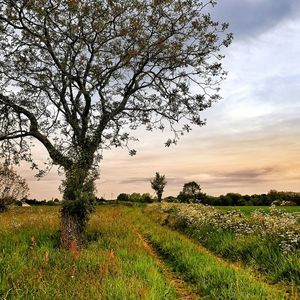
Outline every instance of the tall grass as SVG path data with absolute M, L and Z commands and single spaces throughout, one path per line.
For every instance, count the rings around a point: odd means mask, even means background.
M 166 262 L 187 281 L 191 283 L 202 299 L 284 299 L 286 295 L 280 290 L 262 282 L 246 270 L 234 267 L 221 261 L 200 247 L 183 235 L 166 227 L 162 227 L 143 213 L 141 207 L 109 206 L 97 207 L 96 213 L 91 218 L 85 239 L 85 248 L 78 252 L 76 248 L 71 251 L 64 251 L 59 249 L 59 212 L 57 207 L 18 208 L 0 215 L 0 299 L 113 299 L 151 299 L 155 300 L 166 299 L 178 299 L 173 285 L 167 275 L 154 257 L 150 255 L 139 235 L 140 232 L 149 240 L 161 257 Z
M 154 223 L 139 211 L 135 210 L 128 213 L 134 216 L 136 225 L 155 247 L 160 254 L 168 261 L 175 271 L 183 275 L 185 279 L 193 283 L 200 296 L 206 299 L 283 299 L 287 296 L 273 287 L 261 282 L 246 270 L 236 268 L 228 265 L 201 248 L 180 233 L 168 229 Z
M 271 234 L 267 234 L 261 235 L 256 232 L 252 233 L 243 233 L 241 226 L 245 226 L 247 232 L 247 223 L 255 220 L 248 220 L 249 216 L 244 224 L 243 216 L 240 220 L 240 224 L 235 225 L 238 227 L 238 234 L 232 230 L 235 223 L 230 223 L 230 215 L 223 220 L 218 214 L 211 213 L 211 218 L 218 218 L 215 220 L 209 220 L 203 223 L 192 223 L 188 221 L 189 217 L 182 214 L 178 215 L 175 209 L 169 209 L 169 215 L 163 217 L 164 222 L 168 224 L 171 228 L 181 231 L 215 253 L 233 262 L 241 262 L 246 266 L 254 269 L 265 276 L 271 283 L 283 283 L 293 293 L 300 293 L 300 249 L 285 253 L 280 247 L 278 239 L 282 237 L 279 231 L 276 238 Z M 270 219 L 275 222 L 267 225 L 274 226 L 279 229 L 287 224 L 278 224 L 280 219 Z M 196 217 L 205 208 L 201 208 L 198 213 L 196 208 L 191 206 L 191 216 Z M 161 214 L 158 209 L 152 215 L 153 219 L 158 219 Z M 184 213 L 188 214 L 189 210 L 187 206 Z M 218 225 L 213 226 L 214 223 Z M 225 224 L 220 223 L 225 222 Z
M 176 299 L 174 288 L 166 279 L 152 257 L 148 255 L 141 241 L 132 228 L 130 220 L 123 218 L 121 209 L 116 207 L 101 207 L 92 218 L 87 232 L 85 248 L 78 253 L 76 251 L 66 252 L 58 249 L 58 210 L 54 208 L 23 208 L 15 209 L 0 216 L 0 299 L 7 299 L 154 299 Z

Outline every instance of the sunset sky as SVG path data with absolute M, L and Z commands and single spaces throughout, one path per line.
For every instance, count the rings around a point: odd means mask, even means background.
M 114 198 L 121 192 L 152 192 L 149 181 L 156 171 L 166 175 L 168 183 L 164 195 L 177 195 L 186 181 L 197 181 L 201 186 L 203 192 L 213 195 L 235 192 L 252 194 L 267 192 L 271 189 L 300 191 L 300 36 L 300 0 L 220 0 L 213 13 L 216 19 L 230 22 L 230 29 L 234 34 L 234 42 L 226 52 L 225 69 L 229 72 L 227 80 L 222 84 L 221 94 L 224 99 L 203 113 L 203 118 L 207 118 L 207 125 L 201 128 L 194 127 L 192 132 L 182 138 L 176 146 L 164 147 L 166 136 L 160 132 L 139 131 L 136 135 L 140 140 L 132 145 L 137 151 L 137 155 L 131 158 L 125 149 L 114 149 L 105 152 L 101 167 L 100 178 L 97 182 L 98 196 L 104 196 L 109 199 Z M 38 181 L 24 164 L 20 173 L 28 180 L 32 197 L 43 198 L 61 197 L 58 190 L 61 178 L 54 169 L 45 177 Z M 43 162 L 48 155 L 38 147 L 36 151 L 36 159 Z

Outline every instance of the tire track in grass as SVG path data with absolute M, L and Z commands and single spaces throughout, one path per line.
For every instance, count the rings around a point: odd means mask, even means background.
M 152 221 L 140 211 L 132 209 L 131 213 L 134 214 L 136 227 L 146 238 L 151 246 L 159 257 L 163 257 L 163 261 L 168 261 L 173 268 L 181 273 L 186 282 L 191 282 L 191 286 L 195 288 L 200 295 L 207 299 L 221 299 L 252 300 L 273 299 L 271 300 L 296 299 L 289 296 L 283 291 L 258 279 L 248 270 L 234 267 L 218 258 L 205 248 L 200 247 L 193 241 L 179 232 L 164 227 Z
M 292 286 L 291 287 L 287 286 L 282 282 L 273 283 L 265 276 L 257 270 L 251 267 L 247 267 L 243 262 L 239 261 L 230 261 L 230 260 L 220 256 L 213 251 L 209 249 L 202 245 L 200 241 L 195 238 L 188 235 L 180 230 L 177 230 L 167 225 L 167 226 L 163 225 L 154 218 L 148 216 L 148 218 L 156 224 L 168 229 L 179 234 L 183 236 L 187 239 L 197 248 L 198 248 L 199 252 L 205 253 L 210 256 L 214 258 L 221 264 L 229 268 L 234 269 L 238 272 L 247 272 L 255 279 L 262 282 L 273 289 L 285 295 L 287 299 L 296 300 L 300 300 L 300 295 L 298 294 L 296 289 Z
M 222 264 L 228 268 L 230 268 L 234 269 L 238 272 L 247 272 L 255 279 L 262 282 L 273 289 L 278 291 L 278 293 L 280 293 L 284 294 L 287 298 L 287 299 L 294 300 L 300 300 L 300 299 L 296 291 L 293 291 L 293 287 L 292 289 L 288 289 L 282 282 L 278 283 L 273 283 L 260 273 L 256 270 L 250 267 L 245 266 L 242 262 L 237 262 L 239 261 L 234 262 L 223 258 L 219 256 L 212 251 L 202 245 L 196 240 L 180 232 L 175 230 L 175 232 L 179 232 L 181 234 L 182 234 L 193 243 L 196 248 L 198 248 L 199 252 L 202 252 L 213 257 L 221 264 Z M 174 230 L 172 229 L 170 228 L 170 230 Z
M 168 266 L 159 256 L 152 246 L 143 236 L 143 235 L 138 232 L 137 233 L 137 234 L 143 245 L 145 249 L 149 254 L 155 261 L 156 263 L 162 271 L 166 278 L 175 289 L 176 293 L 179 298 L 177 299 L 186 300 L 193 300 L 200 299 L 200 296 L 194 292 L 192 286 L 187 283 L 180 277 L 172 271 L 171 270 Z

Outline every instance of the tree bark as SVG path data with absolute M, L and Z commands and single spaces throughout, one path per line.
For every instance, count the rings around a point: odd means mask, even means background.
M 66 249 L 70 249 L 75 246 L 76 250 L 76 251 L 81 248 L 82 244 L 82 229 L 80 225 L 80 220 L 79 220 L 77 215 L 72 215 L 66 211 L 61 212 L 61 233 L 60 242 L 61 248 Z

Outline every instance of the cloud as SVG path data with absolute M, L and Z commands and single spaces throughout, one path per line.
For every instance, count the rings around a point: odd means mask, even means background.
M 242 0 L 219 0 L 217 5 L 212 12 L 217 20 L 223 20 L 230 23 L 230 31 L 234 32 L 235 39 L 243 39 L 255 36 L 271 28 L 277 24 L 287 19 L 295 16 L 300 6 L 298 0 Z
M 119 181 L 119 184 L 130 184 L 145 183 L 150 181 L 150 178 L 144 178 L 136 177 L 132 177 L 124 180 Z

